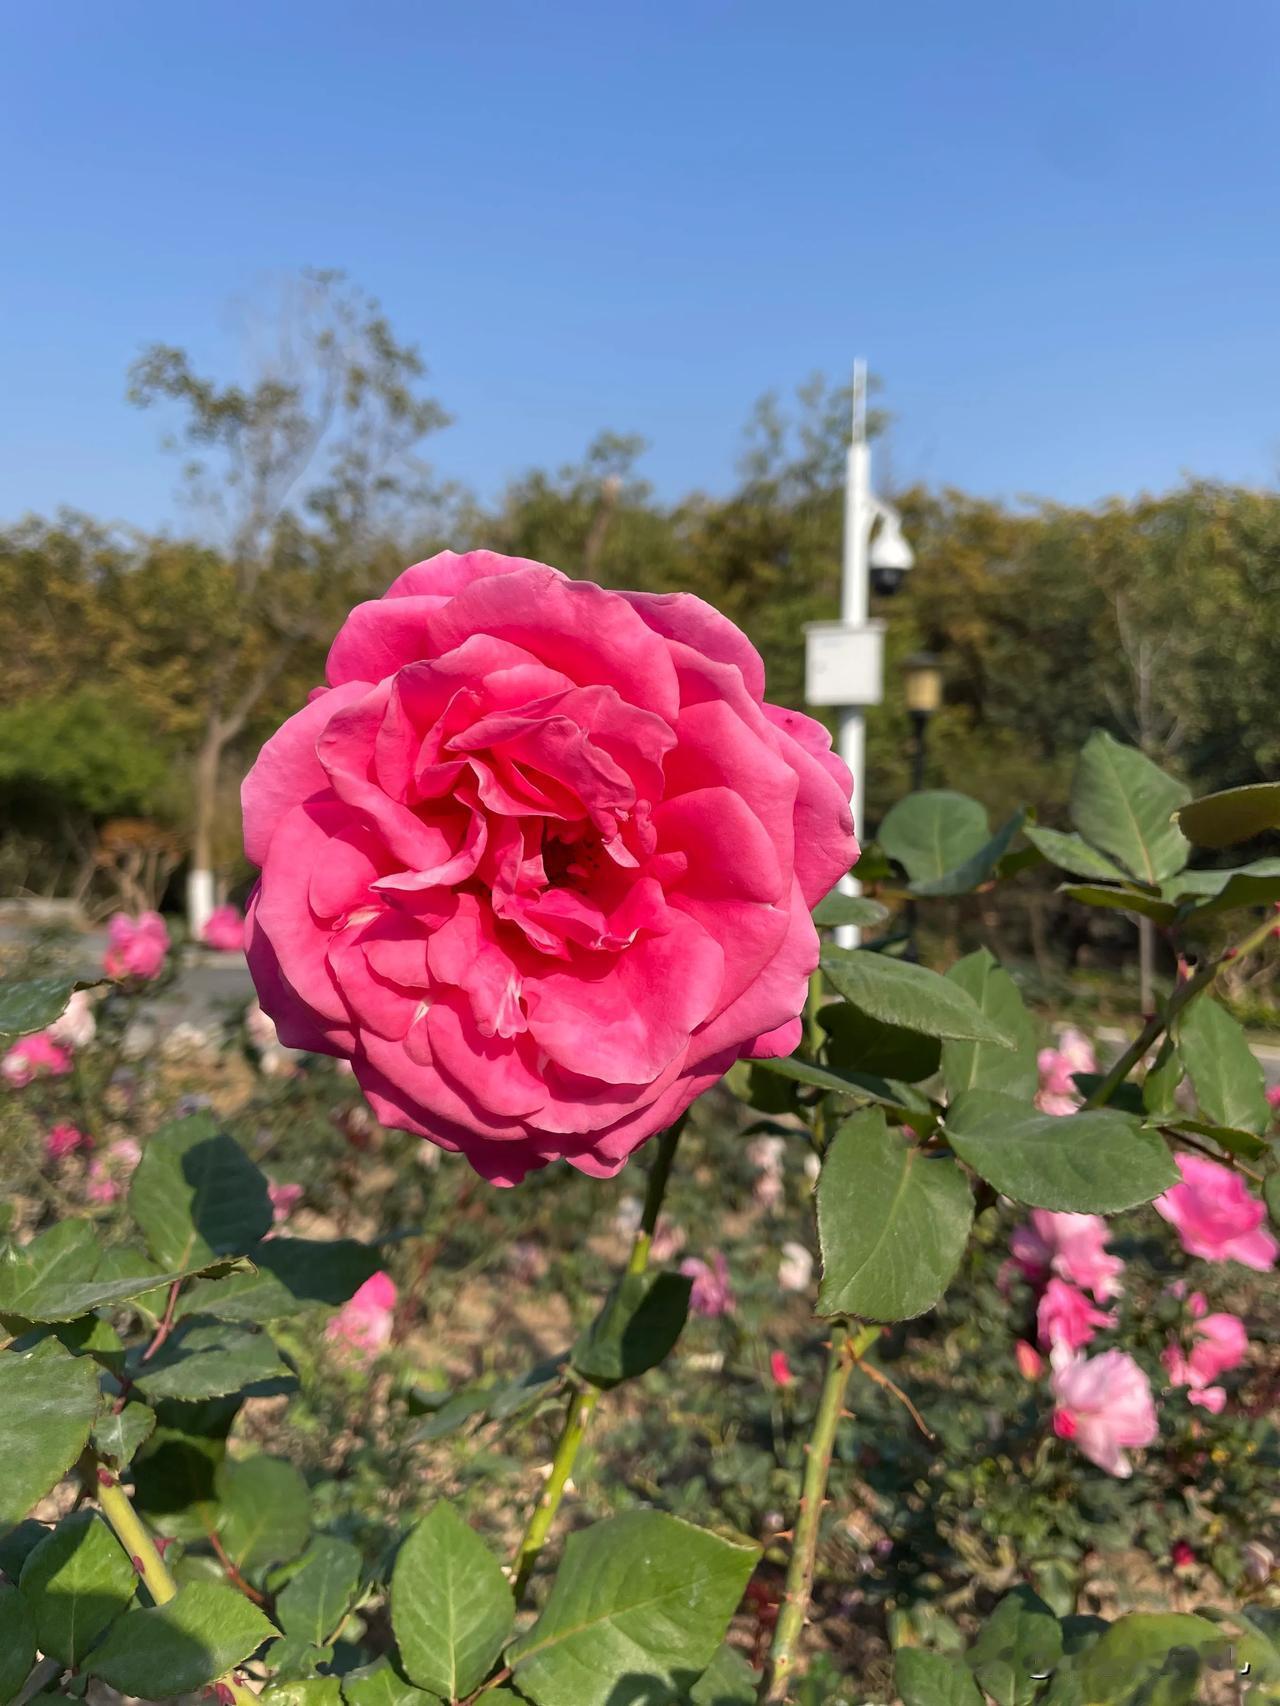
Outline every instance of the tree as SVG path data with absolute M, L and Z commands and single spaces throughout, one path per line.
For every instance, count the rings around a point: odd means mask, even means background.
M 193 934 L 199 931 L 214 902 L 214 831 L 224 757 L 299 649 L 331 634 L 344 608 L 375 585 L 381 544 L 431 499 L 426 468 L 413 455 L 422 440 L 449 420 L 439 403 L 422 390 L 426 369 L 416 347 L 398 341 L 377 302 L 350 286 L 338 272 L 309 272 L 288 292 L 250 380 L 244 385 L 199 376 L 182 348 L 158 344 L 146 348 L 130 370 L 129 400 L 140 407 L 175 404 L 183 416 L 173 443 L 192 453 L 185 472 L 191 495 L 215 521 L 224 551 L 181 601 L 189 611 L 194 591 L 201 628 L 189 630 L 199 727 L 192 758 L 192 811 L 188 909 Z

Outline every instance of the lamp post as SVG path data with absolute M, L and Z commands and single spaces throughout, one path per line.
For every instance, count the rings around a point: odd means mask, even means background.
M 811 707 L 835 707 L 837 722 L 836 748 L 852 773 L 854 826 L 861 840 L 865 818 L 865 711 L 883 698 L 883 623 L 868 616 L 871 587 L 884 596 L 896 592 L 915 558 L 903 534 L 899 512 L 872 492 L 866 416 L 866 363 L 860 359 L 855 363 L 852 393 L 852 425 L 846 477 L 840 620 L 806 625 L 806 700 Z M 842 947 L 857 947 L 860 937 L 856 926 L 840 926 L 835 939 Z M 852 875 L 841 880 L 840 891 L 856 896 L 860 887 Z
M 905 698 L 913 729 L 912 790 L 918 791 L 924 787 L 928 724 L 931 718 L 942 706 L 942 661 L 933 653 L 921 652 L 907 657 L 903 663 Z

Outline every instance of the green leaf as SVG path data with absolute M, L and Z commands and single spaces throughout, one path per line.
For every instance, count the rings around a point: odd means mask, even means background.
M 334 1657 L 333 1646 L 317 1647 L 303 1638 L 286 1634 L 269 1645 L 263 1655 L 263 1663 L 279 1682 L 308 1681 L 321 1675 L 321 1666 L 328 1666 Z
M 83 1669 L 122 1692 L 156 1701 L 204 1686 L 252 1655 L 276 1631 L 264 1614 L 238 1591 L 218 1583 L 191 1583 L 163 1607 L 130 1610 L 112 1626 L 103 1643 L 87 1660 Z
M 18 1694 L 34 1663 L 36 1652 L 35 1628 L 26 1602 L 16 1588 L 0 1583 L 0 1702 L 8 1703 Z
M 877 839 L 883 851 L 905 869 L 913 884 L 940 878 L 955 870 L 987 844 L 990 832 L 986 810 L 974 799 L 946 789 L 915 792 L 896 803 L 884 816 Z
M 1176 814 L 1178 824 L 1184 835 L 1199 846 L 1222 847 L 1249 840 L 1269 830 L 1280 828 L 1280 783 L 1264 783 L 1226 790 L 1199 798 L 1181 807 Z
M 822 927 L 854 926 L 862 928 L 872 928 L 884 922 L 889 917 L 889 909 L 881 903 L 863 896 L 846 895 L 837 888 L 831 891 L 814 909 L 812 915 L 815 925 Z
M 678 1701 L 713 1660 L 759 1555 L 759 1548 L 736 1544 L 655 1511 L 631 1511 L 570 1535 L 547 1602 L 535 1625 L 506 1651 L 517 1688 L 539 1706 L 610 1706 L 641 1676 L 646 1684 L 645 1706 Z
M 876 1075 L 845 1071 L 817 1065 L 794 1056 L 753 1062 L 753 1069 L 821 1089 L 827 1093 L 845 1095 L 863 1101 L 870 1099 L 905 1106 L 912 1105 L 910 1101 L 904 1101 L 904 1095 L 909 1096 L 912 1088 L 904 1084 L 892 1084 Z M 900 1088 L 904 1094 L 896 1094 Z
M 1065 833 L 1035 825 L 1028 825 L 1024 832 L 1028 840 L 1050 863 L 1074 876 L 1106 882 L 1124 882 L 1124 871 L 1078 835 Z
M 334 1308 L 346 1302 L 382 1265 L 377 1248 L 348 1239 L 326 1241 L 280 1238 L 255 1245 L 246 1253 L 256 1271 L 234 1273 L 224 1278 L 198 1281 L 187 1289 L 179 1303 L 178 1317 L 200 1313 L 231 1321 L 262 1323 L 290 1316 L 315 1306 Z
M 1239 908 L 1273 904 L 1280 896 L 1280 859 L 1266 858 L 1241 867 L 1204 870 L 1185 870 L 1161 885 L 1161 893 L 1164 898 L 1182 903 L 1200 901 L 1192 916 L 1197 918 Z
M 6 1043 L 13 1038 L 45 1029 L 60 1017 L 74 991 L 94 987 L 102 980 L 82 980 L 59 975 L 27 980 L 0 980 L 0 1042 Z
M 157 1275 L 148 1272 L 127 1277 L 99 1278 L 70 1281 L 49 1270 L 39 1246 L 65 1225 L 83 1225 L 93 1238 L 93 1228 L 86 1223 L 64 1222 L 19 1251 L 8 1249 L 0 1259 L 0 1314 L 38 1323 L 61 1323 L 75 1320 L 98 1309 L 109 1308 L 142 1296 L 160 1286 L 166 1287 L 207 1270 L 208 1265 Z M 214 1265 L 225 1269 L 224 1261 Z
M 598 1315 L 583 1333 L 570 1354 L 574 1370 L 604 1390 L 642 1374 L 663 1360 L 677 1342 L 687 1319 L 692 1280 L 683 1274 L 663 1271 L 626 1275 L 613 1288 Z
M 27 1301 L 42 1285 L 53 1288 L 77 1286 L 91 1280 L 102 1257 L 99 1235 L 91 1223 L 84 1220 L 63 1220 L 38 1235 L 23 1247 L 7 1245 L 0 1257 L 0 1296 L 9 1300 L 0 1310 L 0 1314 L 10 1314 L 20 1320 L 31 1319 L 12 1303 Z
M 819 1022 L 828 1037 L 825 1053 L 831 1065 L 910 1082 L 920 1082 L 937 1072 L 941 1056 L 941 1046 L 938 1039 L 896 1026 L 887 1025 L 846 1002 L 829 1004 L 819 1012 Z
M 721 1646 L 707 1669 L 689 1693 L 690 1706 L 755 1706 L 760 1686 L 760 1675 L 737 1650 L 725 1643 Z
M 1158 884 L 1185 866 L 1191 848 L 1183 833 L 1171 819 L 1174 812 L 1188 799 L 1188 790 L 1134 748 L 1122 744 L 1100 730 L 1089 737 L 1081 753 L 1073 782 L 1070 806 L 1073 825 L 1089 842 L 1118 861 L 1140 882 Z
M 469 1694 L 479 1686 L 499 1654 L 514 1622 L 515 1601 L 499 1564 L 480 1538 L 447 1502 L 440 1501 L 412 1530 L 397 1555 L 390 1588 L 391 1620 L 404 1671 L 413 1682 L 451 1701 Z
M 92 1359 L 72 1357 L 54 1340 L 49 1338 L 26 1355 L 0 1351 L 0 1462 L 5 1466 L 0 1481 L 0 1531 L 14 1525 L 62 1478 L 84 1449 L 99 1405 L 98 1366 Z
M 342 1706 L 342 1685 L 340 1679 L 333 1676 L 318 1676 L 310 1678 L 274 1682 L 257 1697 L 266 1706 Z
M 1162 1124 L 1175 1126 L 1179 1131 L 1209 1138 L 1230 1154 L 1246 1159 L 1259 1159 L 1271 1153 L 1271 1146 L 1267 1139 L 1252 1132 L 1219 1125 L 1210 1121 L 1187 1117 L 1177 1110 L 1161 1119 Z
M 417 1688 L 402 1678 L 397 1672 L 389 1659 L 382 1657 L 372 1664 L 350 1672 L 342 1678 L 342 1694 L 348 1706 L 423 1706 L 427 1702 L 435 1702 L 438 1697 Z
M 1180 1649 L 1197 1655 L 1227 1650 L 1230 1638 L 1215 1623 L 1192 1614 L 1139 1614 L 1122 1617 L 1107 1630 L 1087 1654 L 1081 1666 L 1082 1696 L 1093 1706 L 1136 1706 L 1151 1698 L 1146 1687 L 1166 1669 L 1170 1656 Z
M 18 1524 L 0 1538 L 0 1569 L 13 1583 L 19 1579 L 23 1565 L 30 1553 L 51 1530 L 51 1525 L 29 1518 Z
M 976 1041 L 1012 1049 L 1016 1040 L 988 1018 L 967 994 L 942 977 L 918 965 L 866 950 L 847 950 L 831 947 L 824 950 L 820 961 L 824 973 L 837 992 L 865 1013 L 882 1022 L 945 1040 Z
M 99 1636 L 126 1610 L 134 1596 L 138 1580 L 133 1565 L 109 1527 L 96 1512 L 83 1511 L 63 1520 L 33 1551 L 24 1565 L 19 1588 L 30 1606 L 40 1651 L 67 1666 L 79 1666 Z
M 568 1356 L 563 1354 L 542 1361 L 514 1381 L 494 1389 L 486 1406 L 489 1417 L 494 1420 L 505 1420 L 558 1390 L 563 1381 Z
M 1217 1125 L 1260 1133 L 1268 1127 L 1272 1115 L 1266 1099 L 1264 1074 L 1250 1048 L 1243 1027 L 1209 994 L 1205 992 L 1183 1009 L 1174 1026 L 1177 1045 L 1204 1116 Z
M 181 1325 L 149 1363 L 138 1362 L 131 1373 L 134 1384 L 148 1400 L 175 1399 L 189 1402 L 233 1394 L 258 1383 L 291 1374 L 269 1336 L 234 1325 L 196 1320 Z
M 1144 1129 L 1136 1118 L 1105 1107 L 1060 1117 L 1041 1113 L 1012 1098 L 982 1089 L 963 1093 L 947 1112 L 946 1136 L 961 1159 L 1002 1194 L 1029 1206 L 1069 1212 L 1112 1213 L 1148 1202 L 1178 1182 L 1179 1176 L 1166 1144 L 1157 1133 Z
M 156 1406 L 157 1427 L 134 1461 L 135 1505 L 148 1521 L 165 1533 L 189 1540 L 204 1540 L 216 1525 L 215 1482 L 217 1468 L 225 1456 L 228 1433 L 240 1406 L 239 1398 L 221 1398 L 200 1403 L 162 1402 Z
M 952 1099 L 965 1089 L 984 1088 L 1030 1099 L 1038 1087 L 1036 1029 L 1016 985 L 985 947 L 959 960 L 946 972 L 946 978 L 969 997 L 985 1016 L 1016 1042 L 1013 1050 L 968 1042 L 947 1041 L 941 1052 L 943 1074 Z
M 896 1687 L 904 1706 L 983 1706 L 983 1698 L 972 1675 L 961 1659 L 917 1647 L 905 1647 L 898 1650 L 894 1659 Z
M 1027 814 L 1021 809 L 1010 817 L 995 834 L 960 864 L 942 875 L 910 884 L 910 893 L 920 897 L 947 897 L 968 894 L 985 884 L 995 875 L 1010 846 L 1024 826 Z
M 958 1266 L 972 1224 L 973 1204 L 968 1182 L 950 1157 L 928 1154 L 889 1130 L 879 1109 L 857 1113 L 839 1128 L 826 1156 L 817 1187 L 817 1210 L 823 1270 L 817 1312 L 824 1316 L 849 1315 L 880 1321 L 907 1319 L 923 1313 L 939 1300 Z
M 996 1702 L 996 1706 L 1031 1706 L 1038 1697 L 1043 1680 L 1053 1671 L 1063 1655 L 1063 1638 L 1060 1624 L 1048 1606 L 1029 1588 L 1019 1587 L 1003 1597 L 965 1657 L 983 1690 Z
M 285 1459 L 258 1454 L 240 1460 L 225 1459 L 216 1475 L 216 1489 L 222 1509 L 221 1542 L 233 1565 L 245 1576 L 253 1576 L 273 1565 L 298 1557 L 311 1533 L 311 1495 L 303 1474 Z
M 157 1262 L 174 1271 L 208 1264 L 220 1255 L 243 1254 L 271 1229 L 273 1217 L 266 1178 L 210 1115 L 201 1113 L 164 1127 L 151 1139 L 134 1174 L 129 1191 L 129 1208 Z
M 350 1543 L 334 1536 L 319 1536 L 303 1555 L 295 1572 L 275 1600 L 276 1617 L 286 1634 L 302 1637 L 321 1648 L 334 1639 L 359 1590 L 362 1570 L 361 1553 Z
M 1141 1087 L 1143 1106 L 1151 1115 L 1163 1115 L 1176 1110 L 1176 1094 L 1184 1075 L 1184 1066 L 1172 1039 L 1167 1033 L 1163 1039 L 1155 1061 L 1146 1074 Z
M 100 1416 L 93 1425 L 91 1437 L 94 1448 L 100 1455 L 110 1459 L 119 1467 L 127 1465 L 156 1428 L 156 1415 L 151 1407 L 135 1399 L 130 1399 L 119 1412 L 109 1411 Z
M 1135 885 L 1112 887 L 1099 884 L 1069 884 L 1060 886 L 1058 892 L 1083 904 L 1104 909 L 1122 911 L 1147 917 L 1162 926 L 1171 924 L 1178 918 L 1178 906 Z

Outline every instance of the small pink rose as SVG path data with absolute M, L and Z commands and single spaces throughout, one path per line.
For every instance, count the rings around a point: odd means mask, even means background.
M 170 944 L 169 933 L 162 917 L 155 911 L 145 911 L 136 920 L 122 912 L 114 914 L 108 925 L 109 946 L 104 955 L 103 968 L 107 975 L 116 980 L 134 979 L 148 981 L 155 979 L 162 969 Z
M 72 1070 L 72 1058 L 70 1052 L 52 1040 L 47 1030 L 17 1039 L 0 1062 L 0 1075 L 12 1088 L 23 1088 L 37 1078 L 63 1076 Z
M 207 946 L 217 951 L 238 953 L 244 951 L 245 935 L 245 923 L 242 913 L 233 905 L 225 904 L 214 908 L 205 924 L 201 933 L 201 941 Z
M 342 1353 L 362 1363 L 371 1362 L 389 1343 L 392 1335 L 397 1294 L 395 1284 L 386 1272 L 380 1271 L 367 1280 L 330 1320 L 326 1327 L 326 1337 Z
M 1042 1347 L 1049 1349 L 1060 1343 L 1073 1351 L 1092 1341 L 1098 1328 L 1115 1325 L 1115 1315 L 1097 1309 L 1082 1290 L 1054 1276 L 1049 1280 L 1037 1308 L 1037 1336 Z
M 79 1151 L 92 1149 L 92 1139 L 73 1125 L 62 1123 L 52 1127 L 46 1135 L 44 1142 L 44 1151 L 47 1162 L 55 1163 Z
M 1085 1457 L 1110 1474 L 1126 1479 L 1133 1472 L 1127 1450 L 1151 1445 L 1157 1436 L 1156 1412 L 1149 1381 L 1137 1363 L 1122 1351 L 1110 1350 L 1090 1359 L 1059 1344 L 1051 1353 L 1051 1385 L 1056 1402 L 1052 1426 L 1059 1437 L 1073 1442 Z
M 268 1194 L 273 1213 L 273 1223 L 277 1226 L 284 1224 L 290 1217 L 305 1194 L 304 1187 L 298 1183 L 280 1183 L 268 1181 Z
M 692 1313 L 702 1316 L 712 1318 L 732 1313 L 736 1306 L 736 1299 L 731 1286 L 727 1264 L 723 1255 L 717 1251 L 712 1256 L 710 1264 L 697 1258 L 687 1258 L 680 1264 L 680 1272 L 693 1280 L 689 1305 Z
M 1234 1260 L 1257 1271 L 1267 1272 L 1275 1263 L 1279 1247 L 1274 1237 L 1264 1226 L 1265 1210 L 1261 1201 L 1250 1194 L 1241 1176 L 1229 1167 L 1200 1156 L 1183 1153 L 1174 1157 L 1182 1180 L 1153 1202 L 1154 1209 L 1176 1229 L 1185 1250 L 1190 1254 L 1211 1261 Z

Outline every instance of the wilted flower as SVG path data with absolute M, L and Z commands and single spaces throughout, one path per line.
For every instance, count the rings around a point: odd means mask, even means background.
M 145 911 L 135 920 L 122 912 L 115 914 L 108 923 L 109 946 L 104 955 L 103 968 L 108 977 L 118 980 L 133 978 L 148 981 L 157 977 L 163 966 L 170 944 L 169 933 L 162 917 L 156 911 Z
M 1106 1301 L 1119 1293 L 1123 1262 L 1105 1251 L 1109 1232 L 1106 1221 L 1098 1215 L 1059 1212 L 1037 1209 L 1032 1211 L 1030 1223 L 1015 1228 L 1010 1238 L 1010 1250 L 1017 1268 L 1031 1283 L 1041 1284 L 1051 1273 L 1092 1293 L 1098 1301 Z
M 45 1136 L 44 1149 L 46 1160 L 55 1163 L 80 1150 L 89 1150 L 92 1146 L 92 1139 L 73 1125 L 63 1123 L 53 1126 Z
M 0 1061 L 0 1074 L 11 1087 L 23 1088 L 37 1078 L 63 1076 L 71 1070 L 72 1060 L 69 1051 L 52 1040 L 47 1030 L 17 1039 Z
M 716 1317 L 731 1313 L 737 1304 L 730 1282 L 727 1264 L 722 1253 L 713 1252 L 710 1264 L 697 1258 L 687 1258 L 681 1263 L 680 1272 L 693 1280 L 689 1309 L 695 1314 L 707 1317 Z
M 1061 1343 L 1073 1350 L 1080 1348 L 1092 1340 L 1098 1327 L 1115 1325 L 1115 1316 L 1097 1309 L 1083 1291 L 1058 1278 L 1049 1279 L 1037 1309 L 1037 1334 L 1040 1344 L 1048 1350 Z
M 757 1169 L 764 1172 L 776 1173 L 782 1170 L 786 1146 L 786 1140 L 777 1135 L 763 1134 L 753 1139 L 748 1145 L 746 1151 L 748 1158 Z
M 1177 1232 L 1187 1253 L 1212 1261 L 1234 1260 L 1257 1271 L 1268 1271 L 1276 1261 L 1278 1249 L 1275 1237 L 1262 1225 L 1266 1213 L 1262 1202 L 1250 1194 L 1242 1179 L 1233 1169 L 1203 1157 L 1182 1153 L 1174 1157 L 1182 1180 L 1154 1201 L 1153 1207 Z
M 1089 1359 L 1059 1344 L 1051 1354 L 1051 1385 L 1057 1403 L 1052 1422 L 1057 1437 L 1072 1441 L 1084 1456 L 1108 1473 L 1126 1479 L 1133 1471 L 1126 1450 L 1148 1446 L 1157 1438 L 1156 1411 L 1148 1379 L 1134 1359 L 1119 1350 L 1109 1350 Z
M 330 1320 L 326 1327 L 326 1337 L 344 1353 L 363 1362 L 372 1361 L 391 1340 L 398 1289 L 386 1271 L 379 1271 L 366 1281 Z
M 1265 1585 L 1270 1579 L 1276 1568 L 1276 1557 L 1273 1551 L 1261 1542 L 1252 1539 L 1241 1546 L 1241 1562 L 1245 1573 L 1251 1581 L 1259 1585 Z
M 613 1224 L 615 1231 L 621 1238 L 632 1239 L 639 1230 L 643 1212 L 643 1203 L 640 1197 L 627 1193 L 619 1199 L 615 1212 Z
M 807 1246 L 795 1241 L 786 1241 L 782 1246 L 782 1257 L 778 1272 L 778 1284 L 783 1291 L 802 1292 L 808 1289 L 813 1273 L 813 1257 Z
M 243 952 L 244 944 L 245 921 L 238 908 L 230 904 L 224 904 L 213 909 L 201 932 L 201 941 L 207 946 L 218 951 L 229 952 Z
M 96 1033 L 96 1023 L 91 995 L 87 990 L 74 990 L 63 1012 L 48 1028 L 46 1034 L 51 1041 L 62 1047 L 73 1050 L 85 1048 L 92 1042 Z

